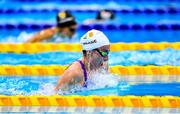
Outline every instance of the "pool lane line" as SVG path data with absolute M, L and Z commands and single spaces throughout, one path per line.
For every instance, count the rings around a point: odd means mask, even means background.
M 126 8 L 120 7 L 122 8 L 111 8 L 111 10 L 115 13 L 129 14 L 131 13 L 135 15 L 138 14 L 148 15 L 151 14 L 160 14 L 160 15 L 164 14 L 168 15 L 167 14 L 171 15 L 172 14 L 176 14 L 180 13 L 180 9 L 176 8 L 147 8 L 148 7 L 142 8 Z M 11 8 L 0 8 L 0 14 L 19 14 L 26 13 L 24 14 L 30 13 L 34 14 L 35 13 L 57 13 L 64 10 L 65 9 L 59 8 L 55 8 L 47 9 L 45 8 L 41 9 L 43 8 L 38 9 L 32 8 L 28 9 L 22 8 L 15 9 Z M 90 9 L 92 8 L 73 8 L 75 9 L 70 9 L 68 10 L 72 12 L 73 13 L 98 13 L 99 11 L 99 7 L 98 9 L 96 8 Z
M 17 66 L 9 65 L 0 65 L 0 75 L 13 76 L 13 75 L 24 76 L 50 76 L 50 75 L 54 76 L 58 76 L 62 74 L 66 68 L 68 66 L 52 65 L 15 65 Z M 146 75 L 162 75 L 165 77 L 170 75 L 178 77 L 179 74 L 180 76 L 180 66 L 154 66 L 151 65 L 147 66 L 114 66 L 110 67 L 109 71 L 114 74 L 116 74 L 122 76 L 133 75 L 131 76 L 137 75 L 141 76 Z M 167 78 L 164 79 L 168 79 L 168 76 Z
M 16 53 L 34 53 L 47 52 L 54 51 L 71 52 L 81 52 L 82 50 L 82 48 L 80 44 L 78 43 L 20 43 L 16 44 L 10 43 L 0 43 L 0 52 L 3 53 L 9 53 L 7 52 Z M 113 52 L 123 51 L 132 50 L 163 50 L 169 48 L 175 49 L 176 50 L 180 50 L 180 42 L 170 43 L 166 42 L 154 43 L 153 42 L 141 43 L 133 42 L 135 43 L 112 43 L 110 47 L 110 50 Z
M 50 106 L 0 106 L 0 112 L 19 112 L 38 112 L 55 112 L 62 113 L 66 112 L 73 113 L 103 113 L 103 112 L 115 114 L 117 113 L 128 114 L 142 113 L 153 114 L 157 114 L 155 113 L 162 114 L 173 114 L 171 113 L 178 114 L 179 112 L 179 108 L 162 108 L 155 107 L 157 108 L 149 107 L 68 107 Z
M 115 24 L 111 23 L 113 24 L 92 24 L 88 25 L 84 24 L 79 24 L 77 29 L 80 30 L 87 30 L 92 29 L 109 30 L 107 31 L 116 30 L 126 30 L 135 31 L 139 30 L 144 31 L 162 31 L 168 30 L 172 31 L 176 31 L 180 30 L 180 24 L 176 23 L 176 24 L 171 23 L 167 24 L 166 23 L 158 24 L 126 24 Z M 55 24 L 51 23 L 41 23 L 37 24 L 37 23 L 32 24 L 28 23 L 17 23 L 15 24 L 9 23 L 5 22 L 7 23 L 0 23 L 0 30 L 24 30 L 22 31 L 30 30 L 37 31 L 35 30 L 46 29 L 55 26 Z
M 180 103 L 180 97 L 178 96 L 135 96 L 131 95 L 127 96 L 94 96 L 96 95 L 88 96 L 80 96 L 76 95 L 68 96 L 61 96 L 57 95 L 47 96 L 24 96 L 20 95 L 14 96 L 10 96 L 0 95 L 0 106 L 57 106 L 62 107 L 66 106 L 67 107 L 80 107 L 84 106 L 84 107 L 88 106 L 93 107 L 155 107 L 153 108 L 157 107 L 161 108 L 165 107 L 172 108 L 179 108 L 180 106 L 179 101 Z

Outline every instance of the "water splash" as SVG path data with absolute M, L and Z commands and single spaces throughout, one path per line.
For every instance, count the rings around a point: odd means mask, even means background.
M 79 85 L 73 86 L 75 87 L 70 89 L 72 90 L 63 92 L 63 94 L 68 95 L 76 94 L 77 95 L 111 95 L 109 94 L 117 95 L 123 91 L 125 91 L 129 90 L 129 86 L 130 87 L 124 79 L 112 74 L 107 73 L 105 74 L 101 72 L 96 72 L 92 74 L 90 74 L 92 75 L 88 77 L 87 86 L 88 84 L 87 88 L 85 88 Z
M 179 50 L 169 49 L 171 48 L 160 51 L 129 51 L 115 52 L 110 54 L 109 61 L 110 65 L 122 65 L 126 66 L 135 65 L 160 65 L 160 66 L 164 65 L 168 65 L 179 66 L 180 64 L 180 52 Z M 115 60 L 117 61 L 114 61 Z
M 29 39 L 33 37 L 34 33 L 27 33 L 29 32 L 22 31 L 18 36 L 14 36 L 13 34 L 13 36 L 9 36 L 4 39 L 1 39 L 0 42 L 11 43 L 20 43 L 25 42 Z
M 179 66 L 180 64 L 180 52 L 179 50 L 167 49 L 166 50 L 156 51 L 127 51 L 115 52 L 111 52 L 109 58 L 109 64 L 110 66 L 119 65 L 127 66 L 134 65 L 161 65 L 166 65 Z M 23 54 L 5 53 L 1 53 L 0 56 L 0 64 L 9 64 L 13 65 L 24 64 L 28 65 L 35 64 L 45 64 L 43 65 L 52 64 L 57 64 L 66 65 L 71 63 L 82 57 L 82 54 L 81 53 L 73 52 L 44 52 L 46 53 L 32 54 Z
M 175 82 L 171 83 L 160 82 L 156 83 L 156 82 L 150 84 L 145 82 L 140 84 L 136 83 L 137 84 L 131 85 L 127 84 L 127 82 L 120 78 L 118 84 L 115 82 L 118 81 L 113 79 L 115 78 L 111 78 L 107 76 L 109 75 L 103 76 L 96 77 L 96 79 L 100 79 L 102 81 L 95 81 L 99 83 L 93 86 L 92 84 L 89 88 L 82 88 L 81 86 L 77 86 L 68 93 L 65 93 L 65 95 L 101 95 L 99 96 L 106 95 L 116 95 L 120 96 L 129 95 L 136 95 L 140 96 L 147 95 L 158 95 L 156 96 L 171 95 L 178 96 L 180 95 L 177 91 L 179 90 L 180 84 L 179 82 Z M 54 94 L 53 89 L 56 84 L 59 77 L 55 76 L 37 77 L 8 77 L 2 76 L 4 77 L 0 77 L 0 94 L 3 95 L 23 95 L 27 96 L 34 95 L 44 95 L 48 96 Z M 101 85 L 99 84 L 103 84 L 99 87 L 96 85 Z M 59 94 L 63 94 L 59 90 Z M 109 78 L 104 78 L 104 77 L 108 77 Z M 112 77 L 114 77 L 113 74 Z
M 24 95 L 28 96 L 33 95 L 47 95 L 47 96 L 55 94 L 54 89 L 54 88 L 57 83 L 59 77 L 55 76 L 47 77 L 11 77 L 6 77 L 2 76 L 4 77 L 0 77 L 0 94 L 7 95 Z M 122 85 L 122 79 L 118 78 L 118 76 L 115 76 L 111 74 L 100 74 L 96 73 L 98 74 L 93 75 L 88 82 L 88 88 L 83 88 L 80 84 L 76 84 L 76 85 L 70 87 L 70 89 L 63 91 L 59 91 L 58 94 L 63 95 L 78 94 L 79 92 L 83 92 L 87 93 L 83 95 L 90 94 L 94 94 L 89 91 L 92 91 L 100 89 L 104 89 L 112 87 L 115 88 L 119 87 L 122 89 L 124 85 Z
M 16 77 L 12 76 L 10 77 L 0 77 L 0 94 L 11 95 L 51 95 L 54 93 L 51 90 L 54 88 L 57 77 L 45 77 L 47 78 L 41 77 Z
M 88 89 L 93 89 L 102 88 L 109 87 L 113 87 L 117 86 L 119 82 L 119 78 L 118 77 L 111 74 L 107 74 L 95 73 L 95 74 L 91 76 L 87 83 L 88 83 Z

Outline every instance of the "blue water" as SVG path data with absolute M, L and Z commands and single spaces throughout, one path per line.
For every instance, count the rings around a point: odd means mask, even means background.
M 117 65 L 129 66 L 132 65 L 169 65 L 176 66 L 180 65 L 180 50 L 166 49 L 167 50 L 157 51 L 127 51 L 115 52 L 111 52 L 109 58 L 109 62 L 110 66 Z M 46 53 L 30 54 L 25 54 L 5 53 L 0 53 L 0 65 L 4 64 L 13 65 L 18 65 L 22 64 L 31 65 L 37 64 L 46 65 L 54 64 L 59 65 L 66 65 L 71 63 L 77 60 L 82 57 L 82 54 L 77 52 L 44 52 Z
M 159 6 L 163 7 L 168 6 L 175 7 L 179 7 L 178 0 L 172 0 L 170 1 L 166 0 L 162 0 L 160 1 L 156 0 L 148 1 L 148 2 L 145 0 L 138 1 L 134 0 L 127 1 L 125 0 L 105 0 L 107 1 L 101 0 L 96 0 L 96 2 L 93 1 L 95 0 L 89 0 L 85 2 L 82 0 L 67 0 L 64 2 L 57 0 L 53 1 L 53 2 L 49 0 L 49 1 L 46 0 L 47 2 L 28 2 L 18 2 L 18 0 L 12 0 L 10 1 L 2 0 L 0 6 L 0 8 L 11 8 L 15 9 L 14 6 L 19 6 L 16 8 L 47 8 L 48 5 L 50 6 L 48 8 L 53 8 L 51 7 L 59 8 L 63 8 L 63 7 L 64 6 L 71 5 L 75 7 L 77 7 L 77 4 L 82 5 L 91 5 L 98 6 L 103 4 L 104 6 L 102 7 L 109 7 L 113 8 L 113 6 L 130 7 L 141 7 L 139 8 L 148 7 L 159 7 Z M 67 8 L 68 7 L 64 7 L 65 8 Z M 68 1 L 70 2 L 67 2 Z
M 139 25 L 139 24 L 143 26 L 147 24 L 151 24 L 157 26 L 160 24 L 180 24 L 179 6 L 178 1 L 174 0 L 168 1 L 155 1 L 157 0 L 149 1 L 111 1 L 113 0 L 107 1 L 99 0 L 95 2 L 90 0 L 89 1 L 83 2 L 79 0 L 75 2 L 71 0 L 66 3 L 61 1 L 31 2 L 32 3 L 26 2 L 20 2 L 17 0 L 15 1 L 0 1 L 0 26 L 0 38 L 0 42 L 23 42 L 27 40 L 33 34 L 43 29 L 42 27 L 36 28 L 30 27 L 25 30 L 18 30 L 16 27 L 17 26 L 22 23 L 27 26 L 30 24 L 46 25 L 47 24 L 51 25 L 55 25 L 56 19 L 56 14 L 58 10 L 67 9 L 65 8 L 72 10 L 72 14 L 77 18 L 78 24 L 82 24 L 85 19 L 92 18 L 96 18 L 96 11 L 92 10 L 98 10 L 100 4 L 102 8 L 102 2 L 103 4 L 103 8 L 107 7 L 108 8 L 118 10 L 122 9 L 130 11 L 131 13 L 116 12 L 116 18 L 114 21 L 106 22 L 105 23 L 116 25 L 122 24 L 131 25 Z M 115 42 L 146 42 L 150 41 L 155 42 L 160 42 L 164 41 L 173 42 L 180 42 L 180 34 L 179 30 L 170 29 L 166 30 L 123 30 L 119 29 L 107 30 L 103 28 L 103 32 L 107 35 L 112 43 Z M 76 38 L 79 39 L 84 33 L 88 31 L 81 28 L 79 28 L 77 32 Z M 131 12 L 135 9 L 140 10 L 149 10 L 156 13 L 148 13 L 143 12 L 139 13 L 135 13 Z M 11 24 L 15 26 L 16 29 L 9 29 L 2 27 L 7 24 Z M 20 9 L 29 13 L 23 13 L 11 12 L 13 10 L 21 10 Z M 169 13 L 169 10 L 174 12 L 174 8 L 176 13 Z M 4 12 L 10 10 L 10 13 Z M 157 13 L 156 11 L 161 12 L 165 13 Z M 83 10 L 91 10 L 89 11 L 81 11 Z M 83 6 L 79 7 L 79 5 L 80 4 Z M 98 27 L 93 27 L 96 28 Z
M 164 14 L 160 15 L 154 14 L 143 14 L 145 13 L 138 14 L 128 13 L 130 14 L 115 13 L 116 16 L 114 21 L 109 22 L 109 23 L 120 24 L 130 24 L 134 23 L 139 24 L 147 24 L 164 23 L 180 23 L 180 15 L 170 14 Z M 1 18 L 0 19 L 0 23 L 4 23 L 2 24 L 9 23 L 17 23 L 15 24 L 22 23 L 44 23 L 42 24 L 48 23 L 55 24 L 56 22 L 56 17 L 57 13 L 55 12 L 44 12 L 46 13 L 38 12 L 29 13 L 9 14 L 0 14 Z M 78 24 L 82 24 L 84 20 L 89 19 L 95 19 L 96 15 L 96 12 L 89 12 L 91 13 L 85 12 L 73 12 L 71 13 L 75 16 L 78 23 Z M 14 16 L 15 15 L 17 16 Z M 37 16 L 34 16 L 35 15 Z
M 151 10 L 161 9 L 165 10 L 169 8 L 179 10 L 180 5 L 178 0 L 149 0 L 151 1 L 143 0 L 96 0 L 96 2 L 93 0 L 88 0 L 85 2 L 82 0 L 63 0 L 67 2 L 63 2 L 60 0 L 54 0 L 53 2 L 50 0 L 40 0 L 41 2 L 33 2 L 34 0 L 29 0 L 30 2 L 27 2 L 28 0 L 24 0 L 25 2 L 18 2 L 23 0 L 0 0 L 0 24 L 3 25 L 7 24 L 7 23 L 16 25 L 20 23 L 31 24 L 55 24 L 55 17 L 56 13 L 50 10 L 56 10 L 68 9 L 75 10 L 84 8 L 89 10 L 103 8 L 132 10 L 137 9 L 153 9 Z M 111 82 L 111 80 L 107 79 L 103 81 L 106 86 L 101 87 L 97 86 L 93 88 L 68 94 L 85 95 L 117 95 L 121 96 L 128 95 L 159 95 L 157 96 L 169 95 L 180 96 L 180 82 L 165 83 L 161 82 L 147 83 L 145 82 L 141 83 L 135 82 L 137 83 L 132 85 L 123 80 L 119 81 L 117 85 L 109 85 L 105 82 Z M 122 65 L 126 66 L 131 65 L 171 65 L 176 66 L 180 65 L 180 52 L 175 50 L 167 49 L 169 50 L 157 51 L 124 51 L 110 54 L 110 65 Z M 19 94 L 24 95 L 51 95 L 54 87 L 59 77 L 0 77 L 0 94 L 7 95 L 15 95 Z M 53 64 L 63 65 L 68 64 L 78 59 L 82 55 L 78 53 L 50 52 L 45 53 L 33 54 L 14 54 L 0 53 L 0 64 L 7 64 L 14 65 L 25 64 L 29 65 L 38 64 L 46 65 Z M 107 35 L 110 39 L 111 42 L 145 42 L 149 41 L 158 42 L 162 41 L 175 42 L 180 42 L 180 31 L 166 30 L 164 31 L 160 30 L 156 30 L 146 31 L 142 30 L 138 31 L 126 30 L 120 31 L 122 30 L 103 30 Z M 174 24 L 180 23 L 180 17 L 179 13 L 175 14 L 165 13 L 161 14 L 157 13 L 148 14 L 138 13 L 140 14 L 128 13 L 117 13 L 116 20 L 108 23 L 123 24 L 150 24 L 150 23 L 154 25 L 163 23 L 167 24 L 176 23 Z M 27 30 L 9 29 L 0 28 L 0 42 L 23 42 L 27 40 L 30 36 L 32 34 L 42 29 L 35 29 L 31 28 Z M 95 18 L 96 14 L 95 12 L 91 12 L 87 13 L 83 12 L 73 12 L 77 19 L 78 23 L 82 23 L 84 19 L 91 18 Z M 6 14 L 1 10 L 10 10 L 8 9 L 20 10 L 18 9 L 27 10 L 40 10 L 44 9 L 50 12 L 16 13 Z M 150 111 L 153 113 L 165 113 L 177 113 L 180 111 L 178 109 L 167 111 L 167 109 L 158 108 Z M 87 30 L 78 30 L 77 38 L 79 39 Z M 142 113 L 139 109 L 135 109 L 131 110 L 134 114 L 133 110 L 137 110 L 136 114 L 137 113 Z M 122 112 L 132 112 L 127 110 L 121 109 Z M 67 108 L 66 106 L 62 114 L 66 113 Z M 141 109 L 144 111 L 147 113 L 147 109 Z M 84 114 L 84 107 L 81 113 Z M 102 110 L 98 113 L 102 114 Z M 43 111 L 47 113 L 47 110 Z M 38 110 L 41 112 L 43 110 Z
M 180 83 L 152 83 L 150 84 L 144 83 L 142 84 L 130 85 L 126 86 L 128 85 L 122 85 L 124 84 L 117 86 L 119 87 L 112 87 L 100 89 L 86 91 L 78 92 L 75 94 L 82 95 L 116 95 L 120 96 L 131 95 L 135 95 L 139 96 L 150 95 L 160 96 L 167 95 L 179 96 L 180 94 L 180 92 L 176 92 L 180 90 Z
M 102 30 L 107 36 L 109 39 L 111 43 L 120 42 L 128 42 L 126 43 L 133 42 L 151 42 L 149 41 L 156 42 L 164 42 L 162 41 L 171 42 L 179 42 L 180 40 L 180 33 L 179 31 L 165 30 L 161 31 L 157 30 L 148 31 L 140 30 L 135 31 L 127 30 Z M 9 43 L 18 42 L 24 42 L 28 40 L 30 38 L 37 32 L 41 30 L 42 29 L 32 30 L 34 29 L 26 30 L 19 30 L 15 29 L 17 30 L 0 30 L 0 42 L 11 42 Z M 76 35 L 73 37 L 79 41 L 80 37 L 88 31 L 89 30 L 78 30 Z M 9 32 L 10 31 L 12 32 Z
M 143 82 L 145 83 L 138 83 L 131 85 L 127 83 L 124 81 L 119 81 L 117 85 L 110 85 L 110 83 L 103 87 L 89 88 L 77 91 L 76 92 L 67 94 L 68 95 L 115 95 L 121 96 L 128 95 L 139 95 L 137 96 L 150 95 L 160 96 L 167 95 L 180 96 L 180 92 L 179 91 L 180 87 L 180 83 L 179 82 L 167 83 L 159 82 L 149 83 Z M 57 81 L 59 77 L 55 76 L 50 76 L 52 77 L 45 76 L 47 77 L 0 77 L 0 94 L 7 95 L 19 95 L 17 94 L 24 95 L 35 95 L 39 94 L 44 95 L 51 95 L 55 85 L 56 85 Z

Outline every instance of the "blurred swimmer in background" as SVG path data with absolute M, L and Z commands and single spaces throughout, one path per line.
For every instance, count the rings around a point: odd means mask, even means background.
M 100 24 L 105 22 L 112 21 L 115 19 L 115 13 L 114 15 L 113 11 L 106 9 L 102 10 L 100 10 L 97 14 L 97 15 L 95 19 L 88 19 L 83 22 L 83 23 L 87 25 L 92 24 Z
M 56 43 L 61 42 L 73 42 L 74 39 L 73 36 L 76 32 L 77 28 L 77 23 L 74 16 L 68 11 L 63 11 L 59 13 L 58 14 L 56 20 L 56 26 L 43 30 L 36 34 L 31 38 L 27 41 L 27 43 L 42 42 L 42 41 L 45 42 L 52 42 Z

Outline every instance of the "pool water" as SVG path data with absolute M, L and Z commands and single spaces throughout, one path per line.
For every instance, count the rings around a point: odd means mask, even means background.
M 129 95 L 136 95 L 140 96 L 147 95 L 161 96 L 166 95 L 180 96 L 180 91 L 179 93 L 180 87 L 180 83 L 178 82 L 167 83 L 163 82 L 155 82 L 151 83 L 145 82 L 135 82 L 134 84 L 128 83 L 124 80 L 116 76 L 117 77 L 112 78 L 112 76 L 108 77 L 109 76 L 105 76 L 104 82 L 96 81 L 97 83 L 92 86 L 92 84 L 90 84 L 88 88 L 74 88 L 74 91 L 70 91 L 65 93 L 65 95 L 102 95 L 100 96 L 109 95 L 116 95 L 120 96 Z M 23 77 L 15 76 L 7 77 L 1 76 L 0 79 L 0 94 L 5 95 L 53 95 L 53 90 L 56 84 L 59 77 L 55 76 L 37 77 L 39 76 L 31 77 Z M 59 94 L 63 94 L 60 91 Z M 100 79 L 99 77 L 96 79 Z
M 159 65 L 157 66 L 168 65 L 176 66 L 180 65 L 180 50 L 166 49 L 165 50 L 157 51 L 158 50 L 130 51 L 125 51 L 115 52 L 111 52 L 109 56 L 109 64 L 110 66 L 119 65 L 125 66 L 138 65 L 144 65 L 142 66 L 151 65 Z M 19 65 L 23 64 L 28 65 L 36 65 L 34 64 L 47 65 L 53 64 L 60 65 L 67 65 L 77 60 L 82 57 L 82 53 L 78 52 L 43 52 L 45 53 L 29 54 L 25 54 L 5 53 L 0 53 L 0 65 Z
M 145 24 L 166 23 L 170 22 L 171 23 L 179 23 L 180 16 L 179 15 L 167 14 L 158 15 L 156 14 L 148 14 L 148 15 L 143 13 L 139 14 L 128 13 L 126 14 L 120 13 L 116 13 L 116 15 L 115 20 L 109 22 L 107 23 L 118 24 L 134 24 L 132 23 L 141 24 Z M 45 13 L 43 12 L 23 13 L 20 13 L 16 15 L 16 19 L 15 20 L 14 14 L 0 14 L 2 16 L 0 19 L 0 24 L 12 23 L 17 24 L 23 23 L 42 24 L 56 24 L 55 18 L 58 12 L 55 12 L 52 11 L 48 12 Z M 96 18 L 97 12 L 82 12 L 75 12 L 75 11 L 71 13 L 75 16 L 78 23 L 79 24 L 83 24 L 83 21 L 87 19 L 92 19 Z M 147 15 L 150 18 L 152 19 L 147 19 Z M 43 18 L 46 17 L 46 19 Z M 35 15 L 37 16 L 34 16 Z
M 109 30 L 103 29 L 105 30 L 102 30 L 107 36 L 109 39 L 111 43 L 124 42 L 130 43 L 133 42 L 154 42 L 176 42 L 180 41 L 180 33 L 177 29 L 177 31 L 169 30 L 165 30 L 161 31 L 157 30 L 152 30 L 148 31 L 144 30 Z M 7 30 L 0 30 L 0 42 L 9 43 L 21 43 L 26 41 L 31 38 L 34 34 L 41 30 L 43 29 L 39 29 L 33 30 L 35 29 L 25 30 L 21 30 L 15 29 L 10 32 L 9 31 L 11 30 L 6 29 Z M 74 42 L 79 42 L 79 40 L 83 34 L 85 34 L 89 29 L 87 30 L 78 30 L 76 35 L 73 37 L 74 39 L 73 43 Z M 163 34 L 163 38 L 162 36 Z
M 40 9 L 45 8 L 51 9 L 52 8 L 70 8 L 67 6 L 71 6 L 72 10 L 74 8 L 79 8 L 79 5 L 84 6 L 86 9 L 88 5 L 91 8 L 98 8 L 98 6 L 102 5 L 103 3 L 104 7 L 114 8 L 113 6 L 117 6 L 115 8 L 120 7 L 124 7 L 129 8 L 129 7 L 136 8 L 140 7 L 141 8 L 147 7 L 151 7 L 155 8 L 160 6 L 163 7 L 167 6 L 178 7 L 180 6 L 178 0 L 160 0 L 162 1 L 152 0 L 147 2 L 146 0 L 140 0 L 142 1 L 135 0 L 105 0 L 107 1 L 101 0 L 97 0 L 95 3 L 94 0 L 89 0 L 85 2 L 81 0 L 57 0 L 53 1 L 49 0 L 39 0 L 39 2 L 36 0 L 30 1 L 32 0 L 2 0 L 0 6 L 0 8 L 14 8 L 12 9 L 24 8 L 29 9 L 36 8 Z M 17 6 L 19 7 L 14 7 L 14 5 Z M 46 6 L 48 5 L 49 7 Z M 136 2 L 138 1 L 138 3 Z
M 34 35 L 37 32 L 47 27 L 55 26 L 56 22 L 55 17 L 58 12 L 64 9 L 69 9 L 76 18 L 79 25 L 75 36 L 76 42 L 79 42 L 80 37 L 90 29 L 94 28 L 102 30 L 108 37 L 111 43 L 122 42 L 130 43 L 133 42 L 180 42 L 180 34 L 179 30 L 180 20 L 180 7 L 179 0 L 98 0 L 86 0 L 85 2 L 82 0 L 6 0 L 0 0 L 0 43 L 21 43 L 26 41 Z M 179 76 L 168 76 L 170 77 L 158 75 L 154 76 L 152 80 L 147 76 L 136 76 L 138 77 L 127 76 L 128 78 L 121 76 L 115 76 L 111 74 L 107 75 L 96 75 L 90 78 L 88 82 L 88 88 L 83 88 L 78 85 L 72 86 L 71 91 L 58 92 L 59 95 L 81 95 L 85 96 L 90 95 L 98 95 L 102 96 L 107 95 L 115 95 L 120 96 L 131 95 L 144 96 L 148 95 L 159 96 L 180 96 L 180 87 Z M 60 76 L 0 76 L 0 95 L 5 95 L 9 96 L 16 95 L 23 95 L 27 96 L 34 95 L 45 95 L 49 96 L 54 94 L 54 88 Z M 136 65 L 146 66 L 147 65 L 156 65 L 161 66 L 165 65 L 180 66 L 180 50 L 166 49 L 161 51 L 154 50 L 144 51 L 123 51 L 110 53 L 109 62 L 110 66 L 119 65 L 127 66 Z M 145 108 L 135 107 L 137 108 L 111 107 L 107 108 L 103 107 L 68 107 L 56 107 L 35 107 L 0 107 L 0 112 L 11 113 L 17 112 L 17 114 L 24 112 L 26 114 L 34 112 L 34 111 L 38 113 L 52 111 L 64 114 L 69 113 L 73 114 L 76 112 L 84 114 L 85 112 L 90 113 L 104 114 L 103 112 L 115 114 L 116 113 L 123 113 L 127 114 L 131 113 L 142 114 L 143 112 L 152 114 L 155 113 L 174 113 L 179 114 L 180 112 L 179 108 L 164 108 L 160 107 L 156 108 Z M 43 52 L 45 53 L 29 54 L 0 53 L 0 65 L 65 65 L 69 64 L 78 59 L 83 55 L 81 53 L 65 52 Z M 84 27 L 83 22 L 86 19 L 91 18 L 95 18 L 99 8 L 108 9 L 113 9 L 116 15 L 115 20 L 98 25 L 90 25 Z
M 93 28 L 102 30 L 108 37 L 112 43 L 117 42 L 146 42 L 150 41 L 155 42 L 160 42 L 165 41 L 172 42 L 176 42 L 180 41 L 180 37 L 179 26 L 180 22 L 179 7 L 178 1 L 174 0 L 168 1 L 155 1 L 157 0 L 149 1 L 125 1 L 127 0 L 121 1 L 116 1 L 112 0 L 108 1 L 98 0 L 94 5 L 94 2 L 90 0 L 85 2 L 85 3 L 80 0 L 77 0 L 74 4 L 74 1 L 69 0 L 65 2 L 63 1 L 53 1 L 55 2 L 49 1 L 38 1 L 30 3 L 27 1 L 19 0 L 21 1 L 15 0 L 17 1 L 1 1 L 0 4 L 0 42 L 24 42 L 28 40 L 34 34 L 44 28 L 50 27 L 56 25 L 56 16 L 57 12 L 63 9 L 68 9 L 72 10 L 72 14 L 77 18 L 78 25 L 82 26 L 84 19 L 95 18 L 100 5 L 103 3 L 103 8 L 108 8 L 118 10 L 115 12 L 116 16 L 115 20 L 106 22 L 102 24 L 88 28 L 79 27 L 77 33 L 75 37 L 79 43 L 79 38 L 88 30 Z M 133 29 L 124 30 L 119 28 L 120 25 L 122 25 L 130 29 L 132 25 L 135 25 Z M 112 28 L 107 30 L 106 27 L 104 29 L 104 25 L 117 26 L 115 30 L 112 26 Z M 147 25 L 151 25 L 150 29 L 144 29 L 138 30 L 137 31 L 138 27 L 143 28 Z M 79 4 L 84 5 L 81 7 L 79 7 Z M 14 5 L 18 7 L 14 9 Z M 126 10 L 123 13 L 122 10 Z M 149 11 L 151 13 L 146 13 Z M 140 11 L 140 13 L 136 12 Z M 152 28 L 156 28 L 152 30 Z

